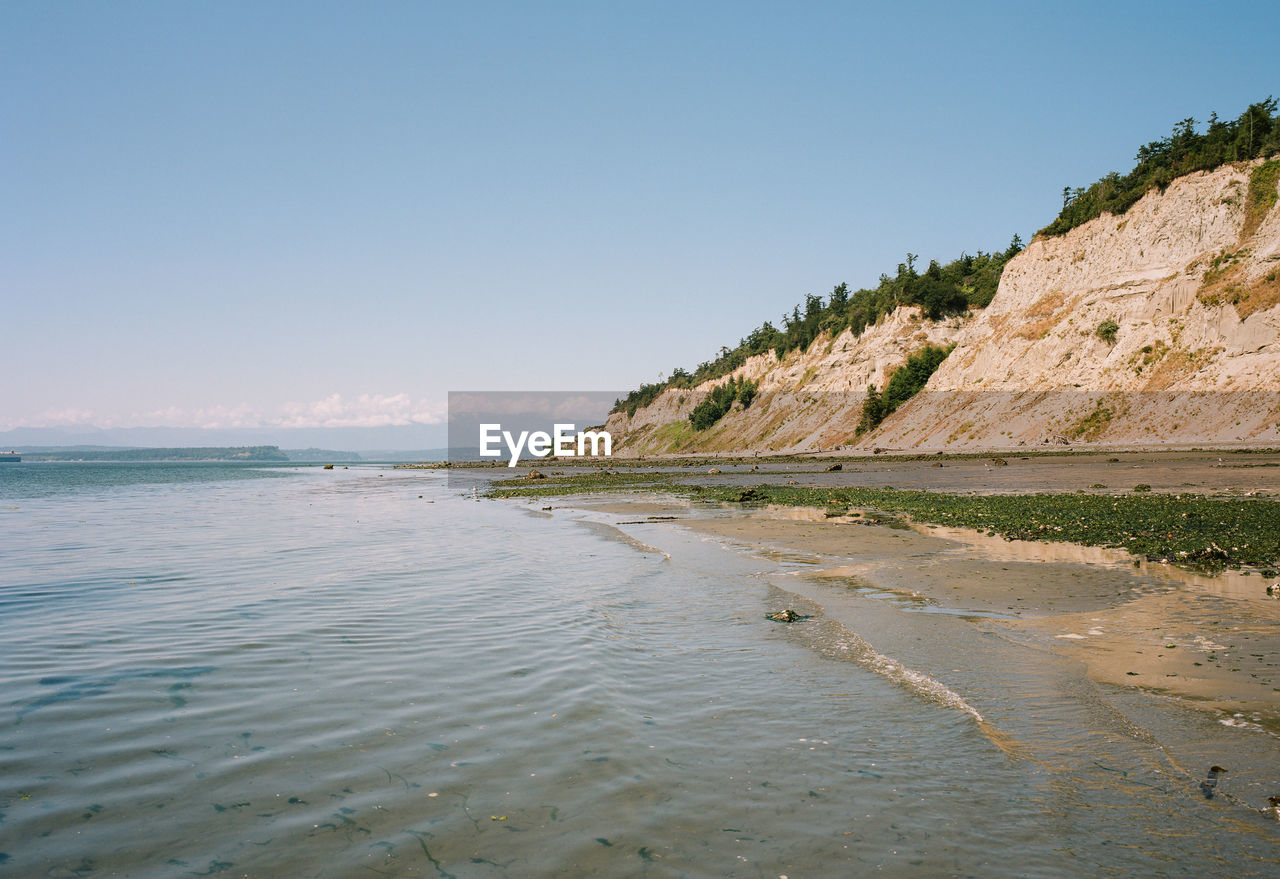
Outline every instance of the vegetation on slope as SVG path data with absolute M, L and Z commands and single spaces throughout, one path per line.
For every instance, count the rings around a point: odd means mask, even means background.
M 1277 188 L 1280 183 L 1280 158 L 1263 163 L 1255 168 L 1251 175 L 1246 201 L 1246 214 L 1240 237 L 1242 241 L 1248 239 L 1257 231 L 1263 220 L 1276 205 L 1278 198 Z M 1280 124 L 1276 128 L 1280 132 Z
M 781 318 L 780 328 L 767 321 L 731 349 L 724 347 L 716 359 L 699 364 L 692 372 L 677 367 L 666 380 L 643 385 L 615 403 L 612 412 L 625 411 L 629 416 L 651 403 L 667 388 L 690 388 L 723 377 L 743 365 L 750 357 L 773 351 L 781 359 L 794 350 L 806 351 L 823 332 L 834 336 L 847 329 L 859 335 L 901 305 L 919 305 L 930 320 L 938 320 L 988 305 L 995 294 L 1004 265 L 1023 248 L 1022 240 L 1015 234 L 1008 248 L 996 253 L 964 254 L 944 265 L 933 259 L 923 273 L 917 270 L 918 255 L 909 253 L 893 277 L 883 273 L 876 287 L 852 291 L 843 283 L 835 287 L 827 298 L 811 294 Z
M 901 305 L 919 305 L 931 321 L 989 304 L 995 293 L 1005 264 L 1023 248 L 1017 235 L 1004 252 L 964 254 L 944 266 L 933 260 L 922 274 L 916 270 L 917 255 L 909 253 L 893 277 L 883 273 L 877 286 L 852 291 L 842 282 L 825 298 L 812 294 L 782 317 L 780 327 L 766 321 L 733 348 L 723 347 L 716 359 L 699 364 L 692 372 L 677 367 L 668 378 L 641 386 L 616 402 L 612 411 L 633 415 L 668 388 L 690 388 L 727 375 L 745 363 L 749 357 L 774 351 L 780 359 L 793 350 L 805 351 L 824 331 L 834 336 L 848 328 L 857 336 Z M 1063 188 L 1063 209 L 1057 218 L 1037 234 L 1060 235 L 1104 213 L 1122 214 L 1152 188 L 1164 189 L 1177 177 L 1197 171 L 1214 169 L 1224 164 L 1280 154 L 1280 117 L 1274 97 L 1250 105 L 1236 120 L 1224 121 L 1212 114 L 1203 133 L 1196 131 L 1196 120 L 1187 117 L 1175 126 L 1170 136 L 1144 145 L 1136 155 L 1136 166 L 1124 177 L 1115 171 L 1087 187 Z M 1265 190 L 1266 174 L 1256 185 Z
M 1280 119 L 1275 98 L 1269 98 L 1251 105 L 1235 121 L 1222 121 L 1212 113 L 1203 134 L 1196 131 L 1196 120 L 1188 117 L 1175 125 L 1170 136 L 1147 144 L 1136 155 L 1136 166 L 1125 176 L 1112 172 L 1089 186 L 1063 189 L 1063 208 L 1057 219 L 1038 234 L 1060 235 L 1104 213 L 1123 214 L 1152 188 L 1163 190 L 1176 178 L 1197 171 L 1211 170 L 1230 162 L 1251 160 L 1280 153 Z
M 756 395 L 758 383 L 747 379 L 737 380 L 731 377 L 728 381 L 713 388 L 709 394 L 690 412 L 689 421 L 696 430 L 706 430 L 719 421 L 731 408 L 735 402 L 741 403 L 744 409 L 750 406 Z
M 869 386 L 857 432 L 861 434 L 873 430 L 886 418 L 923 388 L 933 374 L 953 349 L 954 345 L 945 347 L 929 345 L 923 348 L 890 374 L 883 394 L 879 393 L 874 384 Z
M 1245 278 L 1244 271 L 1250 247 L 1240 246 L 1232 250 L 1225 250 L 1213 256 L 1203 276 L 1197 299 L 1208 306 L 1233 305 L 1240 319 L 1244 320 L 1254 313 L 1280 304 L 1280 267 L 1273 268 L 1251 279 Z M 1245 217 L 1240 236 L 1241 246 L 1258 231 L 1262 222 L 1277 203 L 1277 186 L 1280 182 L 1280 158 L 1259 164 L 1252 172 L 1245 205 Z

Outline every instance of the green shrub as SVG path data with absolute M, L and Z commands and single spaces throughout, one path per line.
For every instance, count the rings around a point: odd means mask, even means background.
M 1277 202 L 1277 187 L 1280 182 L 1280 160 L 1273 160 L 1264 163 L 1255 168 L 1251 175 L 1246 204 L 1246 217 L 1241 232 L 1241 241 L 1245 240 L 1256 232 L 1262 221 L 1270 212 Z
M 873 430 L 886 418 L 924 387 L 932 375 L 955 346 L 942 347 L 929 345 L 921 349 L 890 375 L 883 394 L 879 393 L 874 385 L 870 385 L 863 405 L 862 416 L 856 431 L 860 434 Z
M 708 429 L 718 422 L 731 408 L 735 401 L 741 403 L 743 408 L 747 408 L 756 395 L 758 383 L 745 379 L 740 382 L 731 377 L 728 381 L 713 388 L 708 394 L 689 414 L 688 419 L 695 429 L 700 431 Z
M 886 416 L 883 401 L 875 385 L 871 384 L 867 389 L 867 394 L 863 404 L 861 418 L 856 430 L 857 435 L 876 429 Z
M 1114 344 L 1116 340 L 1119 328 L 1119 324 L 1115 320 L 1107 319 L 1099 324 L 1095 332 L 1097 336 L 1109 344 Z
M 884 404 L 886 416 L 894 411 L 923 388 L 929 379 L 953 348 L 929 345 L 920 350 L 894 371 L 887 382 L 884 394 Z
M 625 399 L 616 400 L 611 413 L 626 411 L 628 417 L 633 417 L 638 408 L 644 408 L 654 401 L 661 392 L 665 389 L 666 385 L 662 383 L 643 384 L 638 389 L 631 391 Z

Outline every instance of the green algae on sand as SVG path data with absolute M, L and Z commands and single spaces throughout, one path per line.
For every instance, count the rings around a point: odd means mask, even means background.
M 1013 539 L 1079 543 L 1086 545 L 1122 548 L 1138 556 L 1169 561 L 1177 565 L 1210 571 L 1243 566 L 1274 567 L 1280 560 L 1280 503 L 1262 498 L 1211 498 L 1198 495 L 1153 493 L 1102 495 L 1078 493 L 1048 493 L 1028 495 L 964 495 L 892 488 L 783 486 L 763 484 L 750 488 L 748 503 L 872 511 L 906 516 L 920 523 L 971 528 Z M 743 503 L 744 488 L 739 485 L 698 485 L 674 481 L 675 474 L 655 472 L 566 476 L 531 487 L 514 479 L 495 483 L 489 494 L 495 497 L 529 497 L 640 489 L 660 490 L 725 503 Z

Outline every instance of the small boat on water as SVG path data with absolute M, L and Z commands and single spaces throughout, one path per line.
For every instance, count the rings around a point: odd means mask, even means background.
M 21 462 L 21 455 L 13 449 L 7 452 L 0 452 L 0 462 Z

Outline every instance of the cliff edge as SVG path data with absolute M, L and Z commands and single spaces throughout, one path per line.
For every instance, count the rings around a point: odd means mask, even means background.
M 806 349 L 779 359 L 772 351 L 751 358 L 731 375 L 759 382 L 756 398 L 745 409 L 739 402 L 710 429 L 694 431 L 687 415 L 723 378 L 689 389 L 667 388 L 648 406 L 612 415 L 607 424 L 623 454 L 698 452 L 811 452 L 851 446 L 919 451 L 1001 449 L 1057 444 L 1156 445 L 1279 444 L 1280 431 L 1280 159 L 1230 165 L 1177 178 L 1163 192 L 1153 189 L 1121 216 L 1104 214 L 1059 236 L 1038 236 L 1005 266 L 996 295 L 987 308 L 941 321 L 928 321 L 917 307 L 900 307 L 860 334 L 821 335 Z M 912 353 L 927 345 L 955 345 L 924 388 L 872 431 L 858 432 L 868 384 L 883 389 L 889 377 Z

